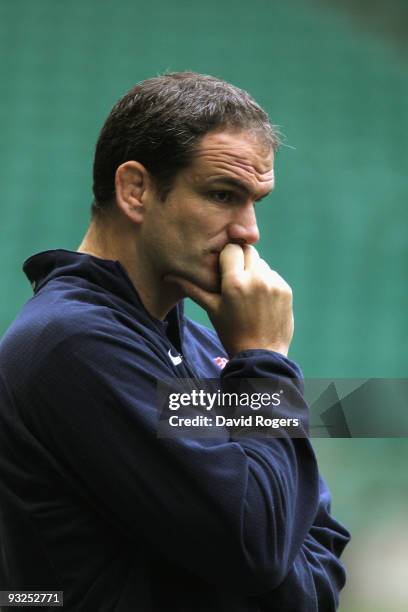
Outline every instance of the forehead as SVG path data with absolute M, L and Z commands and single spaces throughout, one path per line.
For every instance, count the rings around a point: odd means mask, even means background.
M 221 131 L 207 133 L 202 139 L 192 161 L 189 174 L 192 180 L 196 181 L 207 180 L 205 181 L 220 180 L 224 177 L 228 179 L 233 179 L 245 183 L 248 188 L 254 191 L 273 189 L 274 178 L 273 169 L 274 156 L 272 148 L 259 137 L 250 132 Z

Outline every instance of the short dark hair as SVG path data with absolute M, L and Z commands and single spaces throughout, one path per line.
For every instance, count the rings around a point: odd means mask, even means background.
M 206 133 L 226 128 L 249 130 L 255 132 L 275 151 L 280 143 L 277 129 L 270 124 L 268 115 L 247 92 L 217 78 L 192 72 L 181 72 L 167 74 L 142 81 L 135 86 L 116 103 L 103 126 L 97 142 L 93 170 L 93 190 L 95 199 L 92 206 L 93 214 L 113 207 L 115 196 L 115 174 L 118 167 L 126 161 L 135 160 L 144 165 L 150 174 L 162 199 L 166 197 L 178 172 L 189 165 L 200 140 Z

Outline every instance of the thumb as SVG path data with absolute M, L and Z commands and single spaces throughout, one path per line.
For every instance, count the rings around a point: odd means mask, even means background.
M 216 310 L 220 299 L 218 294 L 206 291 L 184 278 L 173 275 L 167 275 L 165 280 L 177 284 L 182 289 L 186 296 L 190 298 L 207 311 L 210 312 Z

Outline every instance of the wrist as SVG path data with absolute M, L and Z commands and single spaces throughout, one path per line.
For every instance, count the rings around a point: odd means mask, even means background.
M 232 349 L 226 348 L 226 349 L 231 359 L 232 358 L 239 353 L 247 351 L 256 350 L 265 350 L 273 352 L 278 353 L 286 357 L 288 356 L 289 346 L 284 344 L 271 344 L 265 345 L 254 343 L 244 343 L 240 345 L 235 345 Z

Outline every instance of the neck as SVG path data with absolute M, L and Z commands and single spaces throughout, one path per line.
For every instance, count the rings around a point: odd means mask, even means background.
M 163 320 L 171 310 L 183 296 L 178 289 L 165 282 L 155 268 L 155 262 L 149 260 L 137 239 L 137 228 L 124 220 L 114 218 L 100 220 L 95 218 L 91 223 L 77 251 L 91 255 L 98 258 L 119 261 L 125 269 L 141 300 L 146 309 L 152 317 Z

